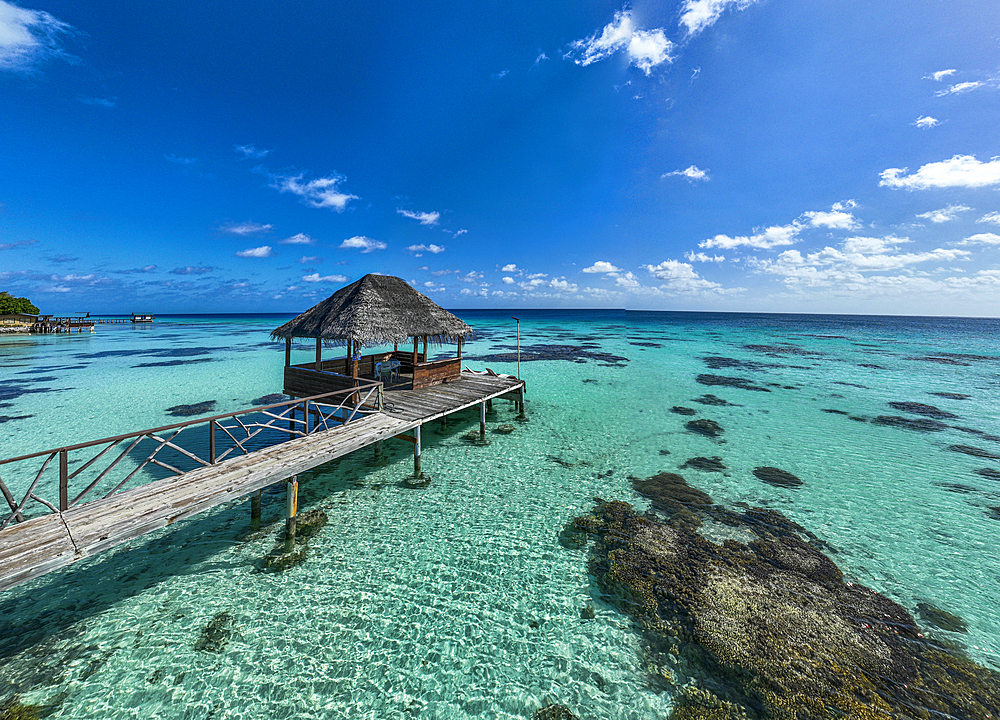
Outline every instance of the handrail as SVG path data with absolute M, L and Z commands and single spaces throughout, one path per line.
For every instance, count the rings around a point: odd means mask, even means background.
M 308 397 L 295 399 L 219 415 L 209 416 L 192 420 L 100 439 L 33 453 L 12 458 L 0 460 L 0 465 L 6 464 L 65 450 L 70 451 L 100 444 L 127 439 L 172 429 L 179 427 L 219 420 L 285 405 L 297 404 L 306 401 L 313 401 L 339 394 L 353 394 L 375 385 L 381 385 L 381 382 L 366 382 L 355 388 L 348 388 Z
M 12 523 L 26 521 L 25 508 L 33 502 L 52 512 L 64 511 L 79 504 L 107 478 L 120 463 L 145 441 L 144 449 L 97 494 L 106 499 L 118 492 L 149 464 L 178 476 L 195 469 L 213 466 L 231 455 L 246 454 L 270 445 L 263 433 L 273 431 L 290 439 L 322 432 L 350 422 L 359 416 L 380 412 L 384 405 L 383 384 L 379 382 L 364 382 L 355 387 L 182 422 L 0 460 L 1 466 L 45 457 L 40 469 L 35 465 L 30 467 L 26 477 L 34 477 L 19 503 L 7 484 L 0 477 L 0 491 L 10 510 L 9 514 L 0 514 L 0 532 Z M 194 425 L 209 425 L 207 448 L 183 447 L 175 441 L 182 431 Z M 69 453 L 102 445 L 106 446 L 71 472 L 69 468 Z M 91 467 L 93 477 L 81 477 L 82 491 L 71 497 L 69 483 Z M 42 482 L 43 477 L 58 457 L 58 478 Z M 129 439 L 124 451 L 113 453 L 105 463 L 95 466 L 100 459 Z M 40 493 L 54 490 L 58 488 L 58 504 L 42 497 Z M 167 462 L 156 455 L 167 449 L 176 455 Z M 217 440 L 229 448 L 217 454 Z M 255 447 L 248 443 L 259 436 Z M 308 419 L 311 415 L 315 419 L 311 427 Z M 176 463 L 188 468 L 182 469 L 169 463 Z M 300 410 L 304 418 L 294 417 Z M 245 417 L 256 414 L 258 419 Z

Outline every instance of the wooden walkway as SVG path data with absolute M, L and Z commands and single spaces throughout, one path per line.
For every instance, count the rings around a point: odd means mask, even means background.
M 328 430 L 317 432 L 214 464 L 22 522 L 13 523 L 0 532 L 0 587 L 1 591 L 229 501 L 240 498 L 362 448 L 419 428 L 421 424 L 521 389 L 523 382 L 513 379 L 463 372 L 461 379 L 447 384 L 415 391 L 400 389 L 385 391 L 385 410 Z

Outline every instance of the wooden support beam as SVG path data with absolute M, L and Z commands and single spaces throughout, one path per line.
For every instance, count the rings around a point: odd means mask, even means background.
M 251 496 L 251 530 L 258 530 L 261 524 L 262 506 L 262 490 L 258 490 L 255 494 Z
M 419 425 L 414 428 L 415 445 L 414 443 L 414 477 L 418 478 L 422 477 L 421 464 L 421 426 Z
M 406 441 L 412 443 L 416 443 L 417 441 L 416 437 L 412 435 L 404 434 L 399 434 L 394 436 L 394 440 L 395 439 Z
M 285 338 L 285 366 L 287 367 L 291 365 L 291 338 Z
M 414 369 L 418 362 L 418 344 L 419 340 L 417 336 L 413 336 L 413 355 L 412 362 Z
M 315 371 L 322 371 L 322 342 L 321 338 L 317 337 L 316 340 L 315 363 Z
M 525 418 L 525 389 L 523 385 L 519 388 L 519 399 L 518 403 L 519 407 L 519 411 L 518 418 Z
M 293 475 L 287 482 L 286 505 L 286 528 L 284 542 L 284 552 L 290 552 L 294 547 L 295 543 L 297 508 L 297 504 L 298 486 L 297 475 Z

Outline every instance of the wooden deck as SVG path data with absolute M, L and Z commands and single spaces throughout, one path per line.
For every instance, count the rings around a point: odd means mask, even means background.
M 4 590 L 226 502 L 240 498 L 362 448 L 418 428 L 421 424 L 521 389 L 522 380 L 463 372 L 460 380 L 420 390 L 390 389 L 385 392 L 385 410 L 328 430 L 316 432 L 208 466 L 24 521 L 12 523 L 0 533 L 0 591 Z

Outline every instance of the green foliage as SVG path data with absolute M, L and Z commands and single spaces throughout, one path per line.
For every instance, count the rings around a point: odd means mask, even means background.
M 15 298 L 5 291 L 0 293 L 0 315 L 21 313 L 19 314 L 25 314 L 38 315 L 41 311 L 25 297 Z

